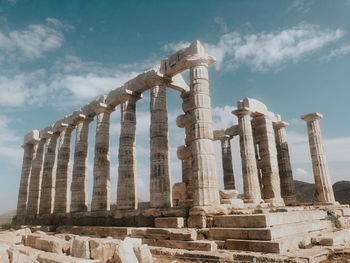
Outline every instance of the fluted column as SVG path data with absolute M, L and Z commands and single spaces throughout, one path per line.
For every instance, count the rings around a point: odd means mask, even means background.
M 118 158 L 119 162 L 118 171 L 117 200 L 117 209 L 137 209 L 138 205 L 137 197 L 136 166 L 136 102 L 138 98 L 132 95 L 128 100 L 121 104 L 121 127 Z
M 99 107 L 94 111 L 97 115 L 96 131 L 95 140 L 95 150 L 94 161 L 93 176 L 94 180 L 93 185 L 93 189 L 91 207 L 91 211 L 110 211 L 110 114 L 115 109 L 109 109 L 106 104 L 100 103 Z
M 235 182 L 233 168 L 232 159 L 231 146 L 230 142 L 231 138 L 230 136 L 222 136 L 221 138 L 220 136 L 222 155 L 222 163 L 223 173 L 224 189 L 227 190 L 232 190 L 236 189 L 235 186 Z
M 22 168 L 20 184 L 18 195 L 17 210 L 16 212 L 17 216 L 25 216 L 27 212 L 28 196 L 29 187 L 31 170 L 32 166 L 32 161 L 35 153 L 34 149 L 34 145 L 31 143 L 27 143 L 21 146 L 24 150 L 23 160 L 22 164 Z
M 39 210 L 40 195 L 41 187 L 42 168 L 43 164 L 43 155 L 46 139 L 43 138 L 42 137 L 38 143 L 34 145 L 34 151 L 35 153 L 33 157 L 29 188 L 27 214 L 30 215 L 34 215 L 38 214 Z
M 280 121 L 273 124 L 275 133 L 276 144 L 278 159 L 279 172 L 282 198 L 283 198 L 286 205 L 294 205 L 296 202 L 296 197 L 294 189 L 294 184 L 292 171 L 289 152 L 288 144 L 286 134 L 286 130 L 287 122 Z
M 251 111 L 247 108 L 241 108 L 232 112 L 238 117 L 239 132 L 240 140 L 240 151 L 242 163 L 242 171 L 244 191 L 244 202 L 249 203 L 258 203 L 262 202 L 259 183 L 257 167 L 254 145 L 253 135 L 251 121 Z
M 308 133 L 310 150 L 312 160 L 312 164 L 315 182 L 316 192 L 318 202 L 324 204 L 334 204 L 335 200 L 332 186 L 329 174 L 328 165 L 326 158 L 325 151 L 323 145 L 321 132 L 320 128 L 319 121 L 323 116 L 318 113 L 313 113 L 301 116 L 301 117 L 307 124 Z
M 270 203 L 277 206 L 283 206 L 284 202 L 281 196 L 280 181 L 279 174 L 277 153 L 275 137 L 273 126 L 271 119 L 267 116 L 263 115 L 259 115 L 254 118 L 257 140 L 259 142 L 260 166 L 262 170 L 262 179 L 263 187 L 262 192 L 263 198 L 266 203 Z
M 150 110 L 151 114 L 150 137 L 150 207 L 172 207 L 171 189 L 170 166 L 169 140 L 166 92 L 166 85 L 160 85 L 158 86 L 154 86 L 150 91 L 151 97 Z
M 55 171 L 54 167 L 56 158 L 56 149 L 57 139 L 59 135 L 58 133 L 51 133 L 53 132 L 47 134 L 45 148 L 45 154 L 43 168 L 42 181 L 41 186 L 40 203 L 39 214 L 52 214 L 53 205 L 54 197 L 53 199 L 54 189 L 54 182 L 53 180 Z
M 209 92 L 208 71 L 208 65 L 213 62 L 207 58 L 197 58 L 191 61 L 190 70 L 190 102 L 192 105 L 192 109 L 190 112 L 190 124 L 191 140 L 190 144 L 191 150 L 193 185 L 193 206 L 216 206 L 220 205 L 219 192 L 217 179 L 215 155 L 213 144 L 213 131 L 212 126 L 211 103 Z
M 88 197 L 87 192 L 88 166 L 88 143 L 89 125 L 93 118 L 86 117 L 85 115 L 80 114 L 76 124 L 76 133 L 75 144 L 74 159 L 72 179 L 71 188 L 71 201 L 70 212 L 84 212 L 88 210 Z
M 54 209 L 54 213 L 68 213 L 68 186 L 70 170 L 70 156 L 71 138 L 71 134 L 74 128 L 74 127 L 66 124 L 62 124 L 60 128 L 60 137 L 58 149 L 57 161 L 55 192 Z

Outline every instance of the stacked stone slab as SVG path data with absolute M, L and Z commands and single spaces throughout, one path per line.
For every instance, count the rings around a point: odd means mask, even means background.
M 71 190 L 71 199 L 70 212 L 84 212 L 88 210 L 88 199 L 86 187 L 88 174 L 88 141 L 89 125 L 93 119 L 88 117 L 83 114 L 79 114 L 76 123 L 76 135 L 75 140 L 74 161 L 72 177 Z
M 309 143 L 313 169 L 317 199 L 320 204 L 335 204 L 334 194 L 329 174 L 328 164 L 326 158 L 319 121 L 323 116 L 319 113 L 315 112 L 301 116 L 301 117 L 307 124 L 308 135 L 309 139 Z
M 256 140 L 259 146 L 259 152 L 260 160 L 259 160 L 262 173 L 262 197 L 266 203 L 270 203 L 276 206 L 283 206 L 284 204 L 282 197 L 281 199 L 280 182 L 278 164 L 277 153 L 274 130 L 273 128 L 272 121 L 268 116 L 264 115 L 259 115 L 254 117 L 255 128 L 256 132 L 255 133 L 257 137 Z
M 49 131 L 44 131 L 42 135 L 46 139 L 43 168 L 41 188 L 39 214 L 51 214 L 52 212 L 54 196 L 54 184 L 53 177 L 55 172 L 54 165 L 55 167 L 56 151 L 56 146 L 57 142 L 58 134 L 52 132 L 51 126 Z
M 251 120 L 251 112 L 249 108 L 242 108 L 232 112 L 238 117 L 239 134 L 240 138 L 240 149 L 242 164 L 242 171 L 244 191 L 244 202 L 249 203 L 262 203 L 260 188 L 259 184 L 257 166 L 255 154 L 255 150 Z
M 153 86 L 150 91 L 151 100 L 150 105 L 151 118 L 150 133 L 150 207 L 172 207 L 171 183 L 170 178 L 170 161 L 169 144 L 168 121 L 166 93 L 166 85 L 162 83 L 157 83 L 160 85 Z
M 118 171 L 117 205 L 118 209 L 137 209 L 138 205 L 137 198 L 137 191 L 136 178 L 137 174 L 136 165 L 136 102 L 139 98 L 135 96 L 130 96 L 130 98 L 121 105 L 121 127 L 119 145 L 118 164 L 119 162 Z
M 110 128 L 110 114 L 114 109 L 108 107 L 105 103 L 101 102 L 95 110 L 97 117 L 96 127 L 95 144 L 94 166 L 93 173 L 94 182 L 93 183 L 93 189 L 91 205 L 91 211 L 110 211 L 110 144 L 110 136 L 109 132 Z M 102 97 L 102 101 L 106 100 Z
M 34 152 L 33 159 L 31 165 L 31 173 L 29 189 L 28 196 L 28 201 L 27 214 L 30 215 L 34 215 L 38 214 L 39 210 L 39 204 L 41 188 L 42 165 L 43 163 L 43 155 L 46 139 L 42 138 L 39 142 L 34 145 Z
M 23 217 L 27 214 L 28 196 L 32 166 L 32 161 L 34 157 L 35 153 L 34 149 L 34 145 L 38 143 L 39 139 L 39 131 L 34 130 L 25 135 L 24 140 L 24 144 L 21 146 L 24 150 L 20 183 L 18 198 L 17 207 L 17 216 Z
M 57 161 L 56 177 L 55 192 L 54 209 L 54 213 L 68 213 L 68 186 L 70 171 L 70 158 L 71 138 L 71 134 L 73 130 L 73 126 L 67 125 L 69 124 L 62 123 L 58 130 L 60 133 L 59 144 L 58 148 Z
M 275 132 L 276 141 L 276 145 L 278 157 L 279 172 L 280 176 L 281 194 L 284 201 L 286 205 L 296 205 L 296 198 L 294 188 L 294 184 L 291 164 L 287 139 L 286 132 L 286 128 L 288 125 L 288 123 L 281 121 L 279 116 L 279 121 L 273 123 Z

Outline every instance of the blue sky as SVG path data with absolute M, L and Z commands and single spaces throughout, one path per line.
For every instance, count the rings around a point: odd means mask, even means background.
M 178 49 L 197 39 L 201 41 L 208 53 L 216 57 L 217 62 L 209 68 L 212 101 L 214 129 L 225 128 L 237 122 L 236 117 L 230 113 L 235 107 L 237 100 L 247 97 L 255 98 L 265 103 L 271 111 L 282 115 L 282 119 L 290 123 L 287 131 L 295 180 L 313 182 L 313 177 L 307 141 L 306 125 L 300 119 L 300 115 L 316 111 L 322 113 L 321 127 L 333 182 L 350 179 L 350 124 L 347 110 L 350 97 L 350 0 L 328 1 L 260 1 L 89 1 L 50 1 L 0 0 L 0 124 L 0 213 L 16 207 L 23 151 L 20 147 L 25 134 L 32 129 L 42 129 L 94 99 L 118 87 L 131 78 L 155 65 Z M 141 199 L 148 200 L 149 174 L 149 92 L 137 104 L 137 135 L 138 191 Z M 175 126 L 175 119 L 181 112 L 179 92 L 168 90 L 171 148 L 172 182 L 181 181 L 181 168 L 175 152 L 176 147 L 183 144 L 183 130 Z M 115 201 L 117 173 L 117 151 L 119 136 L 119 108 L 112 114 L 111 133 L 111 159 L 112 201 Z M 234 170 L 239 190 L 242 186 L 238 139 L 234 137 L 232 141 Z M 90 128 L 89 182 L 91 181 L 95 127 L 93 122 Z M 222 185 L 222 176 L 220 148 L 216 141 L 218 179 Z M 91 197 L 91 182 L 88 191 Z

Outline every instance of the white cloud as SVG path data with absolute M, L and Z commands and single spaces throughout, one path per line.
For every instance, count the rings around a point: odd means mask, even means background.
M 227 25 L 223 19 L 224 18 L 219 17 L 215 17 L 214 20 L 215 23 L 219 25 L 222 32 L 227 33 L 229 30 Z
M 305 169 L 301 168 L 296 168 L 294 172 L 294 175 L 299 176 L 303 176 L 308 175 L 308 173 Z
M 305 56 L 323 47 L 328 44 L 336 41 L 343 37 L 344 33 L 341 29 L 332 30 L 322 29 L 319 26 L 303 23 L 288 29 L 274 32 L 263 32 L 255 34 L 243 35 L 237 32 L 231 32 L 223 35 L 217 44 L 203 43 L 207 53 L 213 55 L 217 60 L 214 68 L 219 69 L 223 66 L 227 69 L 234 69 L 242 66 L 246 66 L 250 67 L 252 71 L 263 71 L 275 68 L 288 62 L 296 63 Z M 180 41 L 179 43 L 169 43 L 162 48 L 165 50 L 176 50 L 189 44 Z
M 25 29 L 19 30 L 15 30 L 7 32 L 0 32 L 0 53 L 3 57 L 12 58 L 22 59 L 24 58 L 29 59 L 33 59 L 41 57 L 43 53 L 54 50 L 60 47 L 64 39 L 64 36 L 62 32 L 56 28 L 58 25 L 62 25 L 60 21 L 52 18 L 48 18 L 46 25 L 42 24 L 28 25 Z
M 349 54 L 350 52 L 350 45 L 344 45 L 340 47 L 331 51 L 329 54 L 321 58 L 322 61 L 329 61 L 334 58 L 341 57 L 342 57 Z
M 22 138 L 16 135 L 15 131 L 10 128 L 10 125 L 13 121 L 4 115 L 0 115 L 0 159 L 5 162 L 3 163 L 10 162 L 12 166 L 19 167 L 20 167 L 21 163 L 22 155 L 22 151 L 20 147 L 22 140 Z
M 237 108 L 235 107 L 227 105 L 223 107 L 216 107 L 212 108 L 212 109 L 213 129 L 217 130 L 218 129 L 223 129 L 228 128 L 235 124 L 237 124 L 237 118 L 231 112 Z

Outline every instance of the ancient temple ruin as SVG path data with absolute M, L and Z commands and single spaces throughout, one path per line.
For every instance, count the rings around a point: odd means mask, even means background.
M 189 47 L 182 49 L 161 61 L 160 65 L 142 73 L 115 89 L 41 130 L 33 130 L 25 136 L 23 145 L 24 153 L 16 216 L 13 221 L 14 225 L 81 226 L 96 226 L 93 231 L 100 231 L 98 226 L 114 226 L 124 233 L 120 236 L 141 236 L 152 246 L 185 247 L 196 242 L 198 231 L 205 231 L 208 240 L 202 240 L 196 248 L 210 251 L 220 248 L 281 253 L 290 247 L 297 246 L 301 239 L 293 237 L 294 242 L 281 242 L 296 233 L 306 233 L 330 228 L 330 223 L 322 220 L 326 213 L 319 208 L 325 206 L 346 211 L 347 207 L 340 206 L 335 201 L 329 174 L 318 121 L 323 115 L 315 113 L 302 116 L 307 125 L 318 203 L 305 206 L 297 206 L 286 132 L 287 123 L 281 120 L 281 116 L 270 111 L 263 103 L 248 97 L 237 102 L 237 109 L 232 112 L 232 118 L 238 118 L 238 125 L 213 131 L 209 90 L 208 67 L 215 62 L 215 58 L 206 53 L 199 41 L 195 41 Z M 146 90 L 150 90 L 150 108 L 151 117 L 150 130 L 150 200 L 148 204 L 139 206 L 137 194 L 136 153 L 136 105 Z M 185 144 L 177 148 L 178 159 L 182 164 L 182 182 L 172 185 L 170 171 L 168 118 L 167 111 L 167 88 L 178 90 L 182 102 L 183 114 L 176 119 L 177 126 L 185 129 Z M 110 196 L 110 163 L 110 118 L 118 105 L 121 113 L 118 160 L 117 203 L 111 207 Z M 239 198 L 235 183 L 230 140 L 235 136 L 239 136 L 243 183 L 243 199 Z M 88 147 L 94 147 L 93 186 L 90 212 L 88 208 L 87 180 L 88 176 Z M 224 189 L 219 190 L 216 164 L 216 158 L 222 158 Z M 96 121 L 95 145 L 90 145 L 88 140 L 89 124 Z M 168 243 L 151 232 L 158 228 L 168 229 Z M 215 156 L 213 144 L 216 140 L 221 142 L 222 156 Z M 76 129 L 74 159 L 70 160 L 72 133 Z M 186 84 L 180 73 L 188 69 L 190 74 L 190 84 Z M 274 233 L 271 229 L 276 226 L 280 230 Z M 180 228 L 190 232 L 177 232 Z M 174 239 L 175 232 L 179 235 Z M 73 168 L 70 172 L 71 161 Z M 69 193 L 70 176 L 71 184 Z

